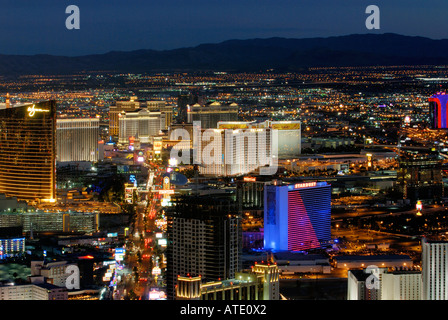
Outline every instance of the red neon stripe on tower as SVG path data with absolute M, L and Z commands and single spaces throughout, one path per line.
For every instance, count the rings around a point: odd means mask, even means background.
M 441 104 L 439 99 L 435 98 L 429 98 L 430 103 L 431 102 L 435 102 L 437 105 L 437 111 L 435 111 L 437 119 L 437 123 L 436 127 L 439 128 L 441 128 L 442 125 L 441 120 Z M 447 124 L 448 122 L 448 111 L 447 113 Z
M 288 250 L 305 250 L 319 247 L 320 245 L 304 204 L 298 191 L 294 192 L 289 192 L 288 199 Z

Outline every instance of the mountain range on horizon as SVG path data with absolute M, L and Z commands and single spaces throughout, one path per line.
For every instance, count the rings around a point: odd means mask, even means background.
M 390 33 L 382 34 L 357 34 L 342 36 L 297 39 L 289 38 L 275 38 L 240 40 L 230 40 L 214 44 L 210 43 L 191 47 L 168 50 L 156 50 L 146 49 L 130 51 L 112 51 L 108 53 L 69 57 L 44 54 L 30 55 L 8 55 L 0 54 L 0 76 L 12 76 L 38 74 L 46 75 L 73 74 L 80 72 L 107 72 L 140 73 L 163 72 L 223 71 L 232 72 L 252 72 L 269 69 L 281 71 L 302 71 L 310 67 L 342 67 L 412 65 L 441 65 L 448 64 L 448 39 L 437 40 L 416 36 L 407 36 Z

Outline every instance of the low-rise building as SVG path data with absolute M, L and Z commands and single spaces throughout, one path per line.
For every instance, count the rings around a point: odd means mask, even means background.
M 47 283 L 28 283 L 30 284 L 12 285 L 0 285 L 0 300 L 68 300 L 68 291 L 65 287 L 61 287 L 57 286 Z
M 422 283 L 421 270 L 416 268 L 379 268 L 373 265 L 368 268 L 351 270 L 348 271 L 347 294 L 347 300 L 422 300 Z
M 277 263 L 281 274 L 304 273 L 324 273 L 326 274 L 331 272 L 331 266 L 329 262 L 329 258 L 324 255 L 320 254 L 306 254 L 290 252 L 278 252 L 273 254 Z
M 67 268 L 70 266 L 78 266 L 74 263 L 70 263 L 66 261 L 49 262 L 39 261 L 31 261 L 31 276 L 37 276 L 44 277 L 46 283 L 49 283 L 59 287 L 66 287 L 68 277 L 76 277 L 75 282 L 79 284 L 80 280 L 79 278 L 79 274 L 72 274 L 71 272 L 67 272 Z
M 333 258 L 333 265 L 335 268 L 348 269 L 355 269 L 366 268 L 371 265 L 375 265 L 381 268 L 400 267 L 413 267 L 413 262 L 410 256 L 406 255 L 344 255 L 342 256 L 337 256 Z
M 279 289 L 279 270 L 276 264 L 266 263 L 262 264 L 255 264 L 249 272 L 237 272 L 234 279 L 228 279 L 203 283 L 201 276 L 192 277 L 188 276 L 178 276 L 176 291 L 176 300 L 279 300 L 280 296 Z

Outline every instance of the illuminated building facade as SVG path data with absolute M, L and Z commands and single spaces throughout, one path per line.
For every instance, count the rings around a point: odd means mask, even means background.
M 264 234 L 264 245 L 265 249 L 276 251 L 298 251 L 322 247 L 322 245 L 329 241 L 331 237 L 330 227 L 331 221 L 331 186 L 325 182 L 307 182 L 288 185 L 265 185 Z
M 380 300 L 380 291 L 379 286 L 376 288 L 368 288 L 367 283 L 368 279 L 371 274 L 366 272 L 363 270 L 349 270 L 347 274 L 347 300 Z M 384 269 L 380 269 L 379 268 L 380 272 L 384 272 Z
M 448 300 L 448 241 L 441 241 L 431 240 L 424 237 L 422 240 L 422 300 Z
M 279 160 L 288 159 L 293 159 L 299 157 L 301 153 L 301 121 L 268 121 L 270 120 L 262 122 L 247 122 L 237 121 L 231 122 L 222 121 L 218 122 L 217 127 L 220 129 L 242 130 L 251 129 L 267 129 L 276 130 L 276 140 L 271 143 L 276 143 L 277 156 Z
M 134 111 L 138 109 L 141 105 L 140 101 L 138 101 L 137 97 L 131 97 L 130 100 L 119 100 L 115 102 L 115 105 L 111 105 L 109 109 L 109 136 L 118 136 L 119 132 L 119 114 L 124 111 Z
M 177 148 L 182 149 L 193 148 L 193 124 L 184 123 L 180 124 L 174 123 L 168 129 L 168 134 L 169 140 L 167 141 L 167 145 L 174 146 Z
M 174 110 L 173 112 L 173 107 L 169 105 L 167 105 L 166 101 L 159 101 L 155 100 L 157 101 L 146 101 L 146 107 L 148 111 L 153 112 L 159 112 L 163 114 L 164 116 L 165 121 L 164 128 L 167 128 L 172 124 L 173 120 L 173 116 Z
M 59 287 L 55 285 L 48 283 L 32 283 L 28 284 L 23 284 L 11 286 L 11 285 L 0 286 L 0 300 L 68 300 L 68 290 L 64 287 Z
M 80 118 L 78 119 L 57 119 L 57 136 L 56 159 L 58 162 L 81 161 L 87 161 L 94 162 L 98 161 L 99 122 L 99 118 Z
M 34 104 L 13 105 L 8 108 L 0 106 L 0 192 L 8 196 L 13 196 L 20 200 L 25 200 L 29 202 L 54 202 L 56 198 L 55 181 L 56 170 L 55 166 L 56 150 L 56 101 L 45 101 Z
M 194 161 L 200 163 L 199 171 L 202 175 L 221 176 L 236 176 L 254 172 L 260 168 L 266 166 L 276 171 L 276 149 L 273 149 L 273 145 L 272 141 L 275 141 L 275 136 L 270 128 L 233 129 L 203 129 L 198 130 L 194 129 L 193 144 L 194 153 L 197 149 L 198 158 L 194 155 Z M 200 131 L 200 136 L 196 133 Z M 270 172 L 271 175 L 276 172 Z
M 195 121 L 200 121 L 202 128 L 207 129 L 212 128 L 216 128 L 219 121 L 238 121 L 238 112 L 239 108 L 236 103 L 222 104 L 218 102 L 211 102 L 204 105 L 197 103 L 188 107 L 187 116 L 188 114 L 188 122 L 192 123 Z
M 159 135 L 160 131 L 167 129 L 165 117 L 166 117 L 165 113 L 158 111 L 149 111 L 145 109 L 139 109 L 134 111 L 123 112 L 119 114 L 119 144 L 125 145 L 129 143 L 130 138 L 141 143 L 150 143 L 152 137 Z
M 428 99 L 429 103 L 429 107 L 430 127 L 433 129 L 447 129 L 448 125 L 448 115 L 447 110 L 448 96 L 445 92 L 441 92 L 432 96 Z
M 109 113 L 109 134 L 116 137 L 120 135 L 120 119 L 123 114 L 131 113 L 136 112 L 142 109 L 151 114 L 151 116 L 156 116 L 158 112 L 163 115 L 163 121 L 162 128 L 166 128 L 172 123 L 173 119 L 173 106 L 167 106 L 166 101 L 139 101 L 137 97 L 130 97 L 130 100 L 119 100 L 115 102 L 115 105 L 110 106 Z
M 271 262 L 264 263 L 257 263 L 252 267 L 252 272 L 258 276 L 261 281 L 263 285 L 263 291 L 262 300 L 279 300 L 280 296 L 279 283 L 279 269 L 276 263 Z
M 261 167 L 267 166 L 272 167 L 276 159 L 276 153 L 273 149 L 273 145 L 275 140 L 270 129 L 250 129 L 246 130 L 225 130 L 224 158 L 225 168 L 226 170 L 225 175 L 230 176 L 240 175 L 252 172 Z
M 25 252 L 25 238 L 23 237 L 12 238 L 10 237 L 1 237 L 0 235 L 0 260 L 5 258 L 10 257 L 21 254 Z
M 421 300 L 422 294 L 422 283 L 421 272 L 420 270 L 406 269 L 397 269 L 395 270 L 389 271 L 380 275 L 380 284 L 381 300 Z
M 293 159 L 299 157 L 301 153 L 301 121 L 266 121 L 258 125 L 260 127 L 264 127 L 272 129 L 277 131 L 277 147 L 278 159 Z
M 70 263 L 66 261 L 47 262 L 41 261 L 31 261 L 31 276 L 44 276 L 47 282 L 59 287 L 66 287 L 67 278 L 73 274 L 66 271 L 68 266 L 79 266 L 75 263 Z M 77 276 L 78 278 L 76 282 L 79 283 L 79 273 Z
M 19 226 L 23 228 L 23 232 L 74 232 L 91 233 L 99 231 L 99 213 L 61 212 L 62 213 L 41 212 L 24 212 L 19 214 L 15 213 L 4 212 L 0 214 L 0 227 L 14 227 Z
M 198 276 L 194 277 L 178 276 L 176 291 L 176 300 L 279 300 L 279 270 L 276 264 L 264 263 L 253 266 L 251 272 L 237 272 L 234 279 L 229 279 L 216 281 L 202 282 L 202 277 Z
M 377 268 L 375 275 L 377 279 L 372 281 L 372 271 L 365 268 L 360 269 L 348 270 L 347 279 L 347 300 L 421 300 L 422 276 L 420 269 L 403 267 L 401 268 Z M 371 267 L 375 267 L 374 263 Z
M 176 200 L 172 198 L 173 206 L 167 212 L 167 272 L 166 276 L 167 282 L 167 296 L 169 300 L 174 299 L 177 282 L 177 276 L 201 276 L 206 281 L 217 281 L 234 277 L 241 267 L 241 220 L 234 202 L 229 197 L 212 196 L 196 197 L 192 196 Z

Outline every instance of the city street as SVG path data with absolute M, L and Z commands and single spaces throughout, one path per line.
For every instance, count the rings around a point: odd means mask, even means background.
M 121 281 L 118 285 L 115 297 L 116 300 L 125 299 L 130 299 L 149 300 L 149 293 L 152 289 L 161 290 L 161 277 L 159 276 L 157 280 L 152 273 L 154 267 L 156 267 L 161 259 L 158 254 L 156 233 L 159 232 L 158 228 L 155 223 L 156 214 L 162 206 L 157 192 L 150 192 L 156 190 L 161 186 L 161 177 L 165 171 L 163 167 L 158 167 L 154 172 L 154 190 L 150 189 L 148 193 L 143 194 L 147 199 L 142 199 L 135 205 L 136 213 L 134 228 L 129 236 L 129 239 L 126 246 L 127 253 L 126 258 L 123 262 L 124 268 L 119 273 L 121 276 Z

